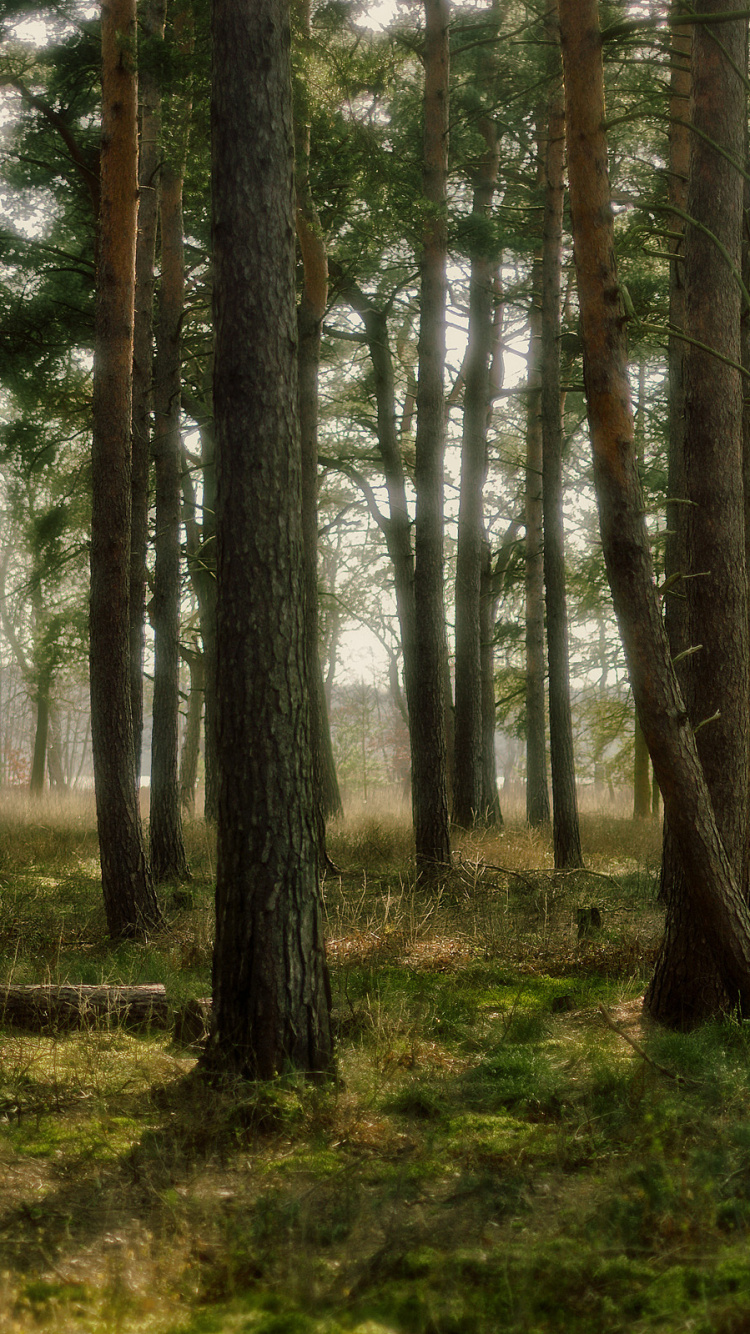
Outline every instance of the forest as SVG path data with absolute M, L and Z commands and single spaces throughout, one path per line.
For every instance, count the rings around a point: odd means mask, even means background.
M 0 1331 L 13 1334 L 512 1334 L 750 1330 L 750 391 L 750 9 L 710 0 L 0 0 Z

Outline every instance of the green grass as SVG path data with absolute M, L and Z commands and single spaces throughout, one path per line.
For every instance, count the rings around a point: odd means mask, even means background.
M 330 851 L 343 874 L 325 883 L 339 1077 L 324 1085 L 290 1077 L 268 1085 L 230 1083 L 209 1089 L 194 1073 L 195 1053 L 171 1045 L 168 1035 L 109 1031 L 53 1035 L 0 1031 L 0 1330 L 82 1334 L 231 1334 L 496 1334 L 678 1331 L 729 1334 L 750 1330 L 750 1025 L 729 1018 L 687 1035 L 642 1029 L 638 1005 L 661 929 L 654 889 L 659 837 L 655 829 L 596 818 L 583 827 L 589 872 L 568 876 L 553 873 L 548 845 L 522 828 L 464 839 L 455 871 L 430 899 L 413 888 L 409 829 L 390 816 L 336 829 Z M 147 945 L 111 947 L 105 936 L 91 814 L 0 810 L 0 977 L 5 980 L 163 981 L 174 1002 L 210 991 L 213 849 L 202 823 L 188 827 L 194 896 L 192 906 L 172 908 L 168 886 L 161 893 L 168 926 Z M 576 909 L 597 904 L 602 930 L 578 942 Z M 606 1025 L 600 1004 L 643 1046 L 646 1058 Z

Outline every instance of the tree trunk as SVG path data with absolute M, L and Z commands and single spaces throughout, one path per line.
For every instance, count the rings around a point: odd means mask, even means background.
M 684 477 L 688 501 L 685 530 L 688 579 L 676 586 L 686 594 L 689 643 L 703 646 L 686 660 L 684 671 L 687 705 L 694 727 L 715 714 L 716 718 L 699 734 L 698 749 L 722 840 L 740 886 L 746 889 L 747 870 L 749 754 L 747 601 L 742 466 L 742 387 L 738 371 L 690 343 L 684 351 Z M 723 58 L 714 36 L 701 23 L 694 28 L 692 50 L 693 122 L 697 130 L 691 149 L 686 213 L 714 235 L 688 224 L 685 239 L 684 291 L 686 331 L 693 340 L 739 361 L 741 297 L 734 275 L 716 246 L 715 236 L 740 268 L 743 190 L 740 174 L 727 156 L 741 161 L 745 143 L 745 94 L 728 61 L 744 66 L 747 24 L 722 24 Z M 658 961 L 648 1003 L 656 1017 L 671 1020 L 667 998 L 678 990 L 668 973 L 686 956 L 698 954 L 701 933 L 691 925 L 686 941 L 671 928 Z M 700 1013 L 700 992 L 688 1000 L 683 986 L 679 998 L 680 1012 Z M 709 990 L 705 1009 L 715 1005 L 716 985 Z
M 187 455 L 183 450 L 182 467 L 183 518 L 186 531 L 186 550 L 188 571 L 197 602 L 205 669 L 204 723 L 204 818 L 215 822 L 218 812 L 218 782 L 216 720 L 216 617 L 215 450 L 213 417 L 206 405 L 192 403 L 189 411 L 198 424 L 201 442 L 201 463 L 203 483 L 202 519 L 199 525 L 197 518 L 196 498 Z
M 447 249 L 446 190 L 448 136 L 449 0 L 425 0 L 424 66 L 425 70 L 423 190 L 429 213 L 424 226 L 421 262 L 421 299 L 415 481 L 417 498 L 415 533 L 415 654 L 416 682 L 415 707 L 410 710 L 413 807 L 418 875 L 429 879 L 450 863 L 450 850 L 446 779 L 445 693 L 446 638 L 443 581 L 443 479 L 445 435 L 444 398 L 446 275 Z
M 182 833 L 178 756 L 181 573 L 180 566 L 181 496 L 181 330 L 184 300 L 184 263 L 182 193 L 182 166 L 162 165 L 160 185 L 161 258 L 154 396 L 155 415 L 153 445 L 156 491 L 156 513 L 154 591 L 150 606 L 155 649 L 150 804 L 150 846 L 152 871 L 156 882 L 185 878 L 189 875 Z
M 306 679 L 300 449 L 297 405 L 293 153 L 288 0 L 215 0 L 213 15 L 212 157 L 215 344 L 214 403 L 217 438 L 218 707 L 219 805 L 212 1029 L 204 1058 L 206 1068 L 271 1079 L 291 1066 L 310 1072 L 330 1070 L 332 1059 L 329 988 L 322 929 L 310 757 L 309 693 Z
M 494 288 L 495 268 L 487 254 L 476 253 L 471 260 L 468 344 L 464 367 L 465 377 L 455 605 L 455 739 L 452 812 L 454 823 L 466 827 L 486 819 L 484 801 L 481 572 L 485 539 L 483 515 L 483 490 L 487 468 L 487 430 L 490 395 L 489 371 L 493 345 Z M 472 212 L 477 219 L 488 218 L 497 181 L 498 161 L 497 130 L 490 118 L 483 118 L 479 126 L 487 146 L 476 170 Z
M 37 796 L 43 792 L 45 779 L 50 713 L 50 699 L 51 681 L 48 673 L 42 672 L 39 677 L 35 693 L 36 715 L 35 737 L 29 788 L 31 794 Z
M 162 984 L 127 986 L 69 984 L 55 985 L 0 985 L 0 1021 L 2 1025 L 42 1032 L 109 1026 L 170 1028 L 174 1018 L 174 1010 L 167 1000 L 165 988 Z
M 496 708 L 494 670 L 494 630 L 497 601 L 494 593 L 491 551 L 489 544 L 486 540 L 483 544 L 480 590 L 480 658 L 482 701 L 482 807 L 484 822 L 489 826 L 502 826 L 503 821 L 498 792 L 495 746 L 496 720 Z
M 140 110 L 140 140 L 138 166 L 138 185 L 139 197 L 137 238 L 132 400 L 131 546 L 130 587 L 130 652 L 131 698 L 136 784 L 140 785 L 143 720 L 143 668 L 149 502 L 149 477 L 152 405 L 154 268 L 158 210 L 158 174 L 160 155 L 161 94 L 153 48 L 139 76 Z M 143 32 L 152 42 L 164 37 L 166 0 L 149 0 L 142 13 Z
M 90 675 L 93 755 L 103 892 L 109 932 L 115 937 L 142 935 L 161 921 L 145 855 L 135 779 L 131 701 L 129 593 L 131 542 L 131 384 L 133 343 L 135 249 L 137 216 L 137 94 L 134 55 L 136 20 L 134 0 L 115 0 L 102 6 L 102 106 L 101 207 L 97 262 L 97 292 L 93 400 L 91 574 L 90 613 Z
M 189 819 L 195 816 L 196 788 L 200 747 L 200 728 L 204 701 L 205 679 L 205 662 L 203 653 L 182 651 L 187 660 L 190 676 L 190 687 L 180 763 L 180 804 L 182 810 Z
M 652 800 L 650 774 L 651 764 L 649 753 L 636 710 L 634 722 L 634 762 L 633 779 L 634 801 L 633 815 L 635 819 L 645 819 L 650 817 L 652 813 Z
M 325 860 L 325 818 L 342 813 L 342 805 L 333 756 L 327 707 L 323 687 L 319 650 L 318 573 L 318 418 L 321 327 L 328 300 L 328 274 L 327 257 L 311 193 L 309 178 L 310 132 L 306 105 L 298 84 L 298 99 L 303 101 L 296 111 L 295 132 L 297 151 L 297 235 L 303 262 L 303 287 L 298 307 L 298 350 L 299 408 L 302 463 L 302 516 L 305 571 L 305 597 L 307 672 L 310 694 L 313 785 L 316 799 L 320 857 Z M 298 14 L 304 46 L 310 42 L 310 0 L 298 0 Z
M 545 701 L 543 518 L 543 444 L 541 410 L 540 350 L 541 332 L 541 257 L 536 255 L 533 266 L 527 385 L 528 391 L 525 492 L 526 514 L 525 607 L 526 643 L 526 799 L 527 821 L 533 828 L 545 825 L 551 820 L 547 776 Z
M 583 866 L 578 816 L 569 676 L 569 651 L 565 564 L 562 465 L 563 434 L 560 361 L 562 236 L 563 220 L 565 137 L 564 99 L 560 74 L 558 0 L 549 0 L 545 22 L 553 82 L 549 96 L 545 172 L 542 274 L 541 343 L 541 404 L 543 451 L 542 489 L 544 542 L 543 559 L 547 622 L 548 678 L 551 774 L 552 778 L 554 867 L 569 870 Z
M 672 834 L 682 851 L 687 906 L 702 922 L 708 946 L 727 989 L 746 1012 L 750 1002 L 750 918 L 743 890 L 721 839 L 693 733 L 672 665 L 653 575 L 636 460 L 622 308 L 614 259 L 614 235 L 607 166 L 601 41 L 596 0 L 561 0 L 571 207 L 584 354 L 584 371 L 603 549 L 636 703 L 656 772 Z

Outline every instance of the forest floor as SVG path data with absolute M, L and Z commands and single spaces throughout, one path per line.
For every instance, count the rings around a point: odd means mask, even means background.
M 660 830 L 653 824 L 588 815 L 582 825 L 587 872 L 553 873 L 548 841 L 519 826 L 458 841 L 454 869 L 437 894 L 414 891 L 406 820 L 369 811 L 331 830 L 330 853 L 342 875 L 326 880 L 325 896 L 338 1044 L 338 1080 L 206 1088 L 193 1072 L 197 1052 L 174 1045 L 167 1034 L 108 1030 L 40 1035 L 0 1026 L 0 1331 L 136 1334 L 496 1334 L 500 1331 L 688 1331 L 739 1334 L 750 1327 L 750 1023 L 731 1018 L 686 1036 L 644 1025 L 640 1004 L 662 926 L 656 895 Z M 203 822 L 188 825 L 193 900 L 178 907 L 164 889 L 168 928 L 147 945 L 109 945 L 100 900 L 93 814 L 88 808 L 8 805 L 0 805 L 0 982 L 163 982 L 174 1004 L 210 992 L 213 849 Z M 598 907 L 602 926 L 579 938 L 579 917 Z

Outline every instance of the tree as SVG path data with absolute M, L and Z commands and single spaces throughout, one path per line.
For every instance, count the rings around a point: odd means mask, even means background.
M 701 919 L 711 956 L 729 993 L 745 1009 L 750 1003 L 750 918 L 744 892 L 722 842 L 689 717 L 677 683 L 661 615 L 644 521 L 629 390 L 622 305 L 614 258 L 614 234 L 608 176 L 602 68 L 602 44 L 596 0 L 561 0 L 560 11 L 564 62 L 571 212 L 580 309 L 588 412 L 603 549 L 636 704 L 674 837 L 682 850 L 686 907 Z
M 97 260 L 96 332 L 93 397 L 90 658 L 92 737 L 103 893 L 109 929 L 113 936 L 142 935 L 161 921 L 145 855 L 135 780 L 130 683 L 130 634 L 129 611 L 131 479 L 131 385 L 133 350 L 134 287 L 137 210 L 137 84 L 135 68 L 135 0 L 113 0 L 102 5 L 102 111 L 101 204 Z
M 739 167 L 745 155 L 746 97 L 738 67 L 745 67 L 747 22 L 737 19 L 722 24 L 720 42 L 709 24 L 696 23 L 692 43 L 692 120 L 694 132 L 689 165 L 684 270 L 685 329 L 689 339 L 684 354 L 684 475 L 686 507 L 685 566 L 676 572 L 676 589 L 686 594 L 689 645 L 696 648 L 685 663 L 686 702 L 694 729 L 711 720 L 699 733 L 698 750 L 723 844 L 739 887 L 747 890 L 748 798 L 750 791 L 750 742 L 748 637 L 742 443 L 742 384 L 739 372 L 741 293 L 737 278 L 740 269 L 743 220 L 743 184 Z M 678 884 L 673 884 L 667 896 L 668 925 L 647 1000 L 652 1014 L 669 1022 L 688 1024 L 717 1008 L 716 978 L 699 969 L 686 978 L 686 952 L 692 961 L 700 951 L 694 923 L 686 924 Z M 722 13 L 730 8 L 724 3 L 715 6 L 697 5 L 697 13 Z M 669 849 L 684 866 L 682 849 Z
M 568 628 L 565 563 L 562 470 L 563 435 L 560 372 L 561 282 L 565 139 L 564 100 L 559 68 L 557 0 L 549 0 L 545 21 L 545 32 L 549 41 L 552 82 L 547 104 L 547 128 L 544 170 L 544 219 L 543 228 L 540 369 L 541 373 L 542 493 L 544 544 L 543 557 L 547 629 L 550 748 L 553 804 L 553 839 L 555 867 L 566 869 L 583 865 L 578 818 L 570 695 Z
M 332 1059 L 329 989 L 321 923 L 310 755 L 310 726 L 304 632 L 300 446 L 297 397 L 294 256 L 295 215 L 288 0 L 216 0 L 213 16 L 213 196 L 215 353 L 214 402 L 217 446 L 218 640 L 217 688 L 220 773 L 212 1028 L 203 1064 L 208 1069 L 270 1079 L 290 1066 L 311 1072 L 329 1070 Z
M 417 496 L 415 535 L 415 630 L 416 706 L 410 713 L 413 806 L 418 874 L 430 877 L 450 862 L 446 777 L 445 693 L 446 644 L 443 581 L 443 504 L 445 321 L 447 242 L 446 196 L 448 132 L 449 0 L 425 0 L 424 87 L 424 157 L 423 180 L 425 217 L 420 267 L 421 289 L 415 483 Z
M 156 512 L 154 579 L 150 610 L 154 633 L 154 676 L 150 810 L 150 846 L 152 870 L 155 880 L 184 879 L 189 875 L 182 834 L 178 770 L 181 566 L 181 329 L 184 317 L 185 265 L 183 231 L 183 189 L 191 111 L 191 90 L 189 86 L 172 99 L 172 114 L 179 124 L 164 149 L 159 181 L 160 253 L 161 262 L 154 374 L 154 426 L 152 448 L 154 464 Z M 192 42 L 191 8 L 179 6 L 173 16 L 176 46 L 190 49 Z

